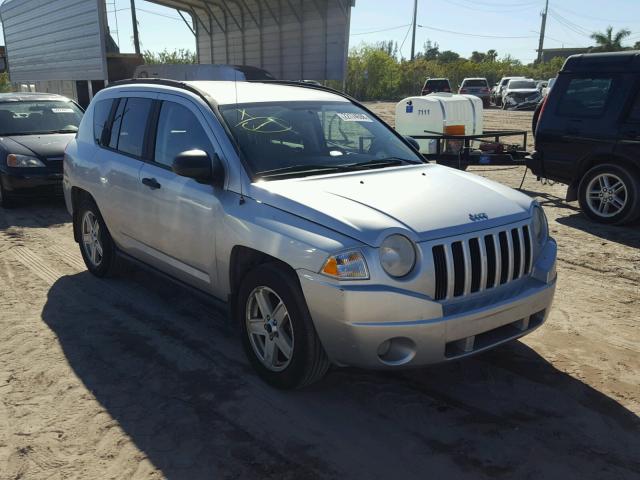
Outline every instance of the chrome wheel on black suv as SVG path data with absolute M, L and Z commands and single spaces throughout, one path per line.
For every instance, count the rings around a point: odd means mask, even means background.
M 624 166 L 616 164 L 602 164 L 594 167 L 586 173 L 580 184 L 579 191 L 579 199 L 582 210 L 588 217 L 601 223 L 614 224 L 621 224 L 630 222 L 638 218 L 640 203 L 640 180 L 636 172 Z

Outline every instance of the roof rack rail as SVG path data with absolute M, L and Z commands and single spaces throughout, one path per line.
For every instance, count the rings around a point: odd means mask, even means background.
M 217 105 L 217 102 L 205 92 L 197 88 L 182 81 L 162 78 L 135 78 L 133 79 L 126 79 L 113 82 L 106 86 L 105 89 L 110 88 L 130 85 L 143 84 L 151 84 L 167 86 L 184 89 L 199 96 L 201 98 L 207 103 L 213 105 Z
M 272 80 L 261 80 L 245 80 L 246 82 L 253 83 L 279 84 L 284 85 L 295 86 L 312 89 L 325 91 L 339 95 L 352 101 L 356 101 L 353 97 L 339 90 L 329 87 L 325 86 L 298 80 L 280 80 L 276 79 Z

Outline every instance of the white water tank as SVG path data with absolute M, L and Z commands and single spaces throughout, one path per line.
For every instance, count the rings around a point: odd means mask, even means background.
M 433 135 L 442 135 L 446 132 L 452 134 L 462 134 L 466 135 L 481 134 L 483 130 L 483 104 L 480 98 L 470 95 L 461 95 L 441 92 L 427 95 L 405 98 L 396 105 L 395 128 L 400 134 L 410 136 Z M 435 153 L 435 141 L 416 139 L 420 145 L 420 153 Z

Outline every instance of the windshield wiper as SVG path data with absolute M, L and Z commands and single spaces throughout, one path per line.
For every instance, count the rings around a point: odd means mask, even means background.
M 372 168 L 381 168 L 390 166 L 394 166 L 406 164 L 420 164 L 414 161 L 395 157 L 388 157 L 381 159 L 377 159 L 351 164 L 347 164 L 342 166 L 347 170 L 354 170 Z
M 264 171 L 259 173 L 258 176 L 262 178 L 267 178 L 291 175 L 326 173 L 344 171 L 349 170 L 345 166 L 339 165 L 332 166 L 317 164 L 319 165 L 307 164 L 305 165 L 296 165 L 285 167 Z

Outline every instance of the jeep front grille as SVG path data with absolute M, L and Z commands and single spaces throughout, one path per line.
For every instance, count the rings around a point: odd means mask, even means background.
M 436 245 L 432 249 L 435 273 L 435 300 L 441 300 L 455 298 L 479 292 L 505 284 L 529 274 L 532 266 L 532 246 L 529 226 L 523 225 L 478 236 Z

